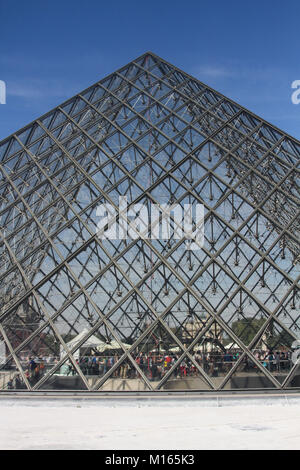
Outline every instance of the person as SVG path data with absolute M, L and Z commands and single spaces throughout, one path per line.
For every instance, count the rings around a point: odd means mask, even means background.
M 114 371 L 113 376 L 117 378 L 119 373 L 119 372 L 118 368 Z M 119 355 L 115 354 L 113 360 L 114 360 L 114 364 L 116 364 L 118 361 L 118 356 Z
M 85 376 L 86 374 L 86 366 L 85 357 L 83 356 L 81 356 L 79 360 L 79 366 L 82 371 Z
M 39 378 L 40 372 L 40 364 L 37 364 L 35 369 L 34 370 L 34 376 L 37 380 Z
M 99 357 L 98 364 L 99 369 L 98 370 L 99 376 L 100 376 L 104 375 L 105 371 L 104 373 L 105 361 L 103 357 Z
M 45 364 L 44 359 L 41 359 L 39 366 L 40 372 L 43 374 L 45 366 Z
M 88 358 L 87 368 L 88 370 L 88 375 L 92 375 L 92 369 L 93 363 L 92 361 L 93 359 L 90 355 Z
M 32 376 L 37 365 L 33 358 L 31 357 L 30 356 L 29 367 L 29 368 L 32 373 Z
M 203 354 L 203 367 L 205 372 L 208 373 L 209 369 L 209 355 L 207 354 Z
M 67 373 L 68 377 L 71 373 L 72 376 L 76 375 L 76 372 L 74 367 L 72 363 L 68 363 L 68 371 Z
M 167 356 L 165 356 L 164 359 L 163 363 L 164 369 L 164 374 L 166 373 L 168 366 Z
M 97 356 L 94 355 L 92 359 L 92 374 L 95 375 L 98 373 L 98 367 Z
M 182 377 L 184 376 L 185 378 L 187 374 L 187 362 L 186 364 L 185 360 L 183 360 L 180 365 L 181 378 Z
M 15 378 L 15 388 L 17 389 L 21 389 L 22 387 L 22 383 L 20 375 L 17 375 Z
M 270 372 L 273 372 L 274 366 L 274 359 L 275 359 L 274 355 L 272 351 L 269 351 L 268 356 L 268 368 Z
M 121 366 L 120 375 L 121 379 L 125 379 L 127 378 L 128 368 L 129 368 L 128 365 L 127 361 L 123 361 L 122 365 Z
M 214 361 L 215 359 L 213 355 L 211 353 L 209 361 L 209 374 L 211 377 L 214 376 L 215 372 L 215 365 Z
M 166 360 L 168 369 L 170 365 L 170 364 L 172 360 L 171 356 L 168 354 L 167 353 Z
M 140 358 L 139 365 L 142 372 L 144 373 L 144 365 L 145 365 L 144 363 L 144 359 L 142 353 L 140 353 Z
M 278 373 L 280 370 L 280 354 L 278 350 L 275 354 L 275 357 L 276 369 Z
M 110 368 L 109 363 L 109 357 L 106 356 L 104 359 L 104 362 L 103 375 L 107 374 L 106 373 L 109 369 Z
M 72 369 L 71 363 L 66 362 L 68 363 L 66 363 L 67 368 L 67 372 L 66 374 L 68 377 L 71 373 Z
M 191 364 L 191 375 L 196 376 L 197 374 L 197 370 L 196 366 L 192 363 Z
M 226 363 L 225 368 L 226 371 L 228 372 L 230 369 L 230 364 L 232 360 L 232 357 L 228 350 L 224 356 L 224 362 Z
M 287 364 L 285 360 L 286 359 L 285 355 L 286 354 L 282 351 L 280 355 L 280 368 L 282 369 L 286 369 Z
M 14 388 L 13 385 L 13 380 L 12 379 L 8 381 L 7 384 L 7 389 L 12 390 Z
M 151 371 L 151 376 L 152 380 L 155 380 L 156 376 L 157 378 L 158 372 L 158 368 L 156 362 L 157 361 L 152 360 Z
M 112 356 L 110 358 L 110 367 L 112 368 L 114 366 L 115 362 L 115 358 L 116 357 Z
M 54 358 L 53 360 L 52 358 L 49 354 L 46 359 L 46 362 L 48 365 L 54 362 Z

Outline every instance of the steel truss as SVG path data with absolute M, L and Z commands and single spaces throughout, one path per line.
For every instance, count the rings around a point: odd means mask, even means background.
M 43 390 L 59 389 L 100 391 L 129 390 L 133 391 L 251 389 L 300 389 L 300 376 L 297 364 L 292 361 L 293 342 L 299 337 L 299 237 L 299 142 L 267 122 L 152 53 L 147 53 L 46 114 L 0 143 L 0 257 L 0 389 Z M 186 250 L 185 238 L 164 240 L 144 239 L 101 240 L 97 235 L 97 206 L 110 203 L 117 212 L 117 219 L 123 218 L 118 209 L 119 196 L 127 196 L 129 207 L 142 202 L 150 211 L 153 204 L 205 204 L 205 246 L 194 251 Z

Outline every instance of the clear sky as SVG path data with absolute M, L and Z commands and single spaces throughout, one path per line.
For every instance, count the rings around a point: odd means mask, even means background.
M 43 0 L 0 0 L 0 79 L 7 83 L 7 104 L 0 106 L 0 140 L 105 76 L 149 50 L 196 77 L 287 132 L 300 139 L 300 105 L 291 104 L 291 82 L 300 79 L 300 0 L 253 0 L 249 1 L 223 0 L 206 1 L 196 0 L 110 0 Z

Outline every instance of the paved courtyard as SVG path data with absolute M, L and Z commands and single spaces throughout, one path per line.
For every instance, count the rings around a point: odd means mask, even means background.
M 27 398 L 0 398 L 1 425 L 0 430 L 0 449 L 170 449 L 300 449 L 300 397 L 282 396 L 284 397 L 236 398 L 202 398 L 177 398 L 163 397 L 159 399 L 109 398 L 105 399 Z

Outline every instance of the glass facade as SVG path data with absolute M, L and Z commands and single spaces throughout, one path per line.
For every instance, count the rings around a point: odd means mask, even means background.
M 300 143 L 291 137 L 152 53 L 147 53 L 56 108 L 0 143 L 0 390 L 134 391 L 138 392 L 285 389 L 300 389 L 300 371 L 297 361 L 300 298 L 299 287 L 299 165 Z M 101 238 L 98 233 L 99 207 L 109 204 L 121 221 L 119 198 L 125 196 L 129 208 L 141 203 L 151 214 L 152 205 L 204 206 L 204 245 L 194 250 L 187 249 L 186 237 L 175 237 L 175 221 L 170 217 L 170 237 Z

